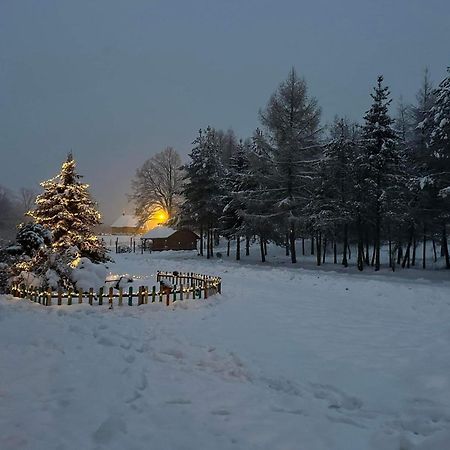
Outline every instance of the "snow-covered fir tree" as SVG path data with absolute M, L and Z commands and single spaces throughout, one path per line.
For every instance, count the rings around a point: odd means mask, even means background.
M 398 136 L 393 127 L 394 120 L 389 116 L 389 106 L 391 102 L 389 88 L 383 85 L 383 76 L 379 76 L 374 91 L 371 95 L 373 101 L 364 118 L 365 122 L 362 129 L 363 153 L 359 161 L 365 174 L 365 184 L 363 188 L 367 194 L 365 216 L 367 221 L 365 225 L 373 229 L 374 259 L 375 270 L 380 270 L 380 256 L 382 225 L 388 213 L 393 213 L 397 207 L 402 205 L 401 193 L 404 188 L 405 178 L 405 173 L 401 166 L 402 157 L 397 144 Z M 367 263 L 369 258 L 366 251 L 365 259 Z
M 260 115 L 260 119 L 266 130 L 266 136 L 271 149 L 270 155 L 273 163 L 273 171 L 266 180 L 268 190 L 270 190 L 273 202 L 268 214 L 275 212 L 279 213 L 280 227 L 284 232 L 290 247 L 291 261 L 296 263 L 296 251 L 295 244 L 298 227 L 304 217 L 302 212 L 307 202 L 307 197 L 312 188 L 311 183 L 314 172 L 314 161 L 317 157 L 320 117 L 321 111 L 317 104 L 316 99 L 308 96 L 306 81 L 298 76 L 293 67 L 287 79 L 281 83 L 276 91 L 271 97 L 265 109 Z
M 270 147 L 265 138 L 263 133 L 260 129 L 256 129 L 252 137 L 250 149 L 248 149 L 248 168 L 240 190 L 237 194 L 238 198 L 244 205 L 242 212 L 243 216 L 243 222 L 242 226 L 247 236 L 253 236 L 258 238 L 260 247 L 261 261 L 265 263 L 266 251 L 266 245 L 268 241 L 280 242 L 279 234 L 276 224 L 280 222 L 280 212 L 273 210 L 273 194 L 268 188 L 270 177 L 273 171 L 273 161 Z
M 355 174 L 354 162 L 358 152 L 358 130 L 357 125 L 342 118 L 335 118 L 331 128 L 330 136 L 331 140 L 324 148 L 324 157 L 318 166 L 319 179 L 312 199 L 308 207 L 310 215 L 311 226 L 315 229 L 317 233 L 332 236 L 335 243 L 339 238 L 343 245 L 342 263 L 346 268 L 348 264 L 349 229 L 356 220 L 354 207 L 356 198 Z M 321 246 L 317 244 L 317 260 L 320 265 Z M 317 235 L 317 240 L 320 245 L 321 237 Z
M 427 177 L 427 181 L 431 190 L 435 195 L 435 210 L 442 234 L 442 248 L 446 263 L 446 267 L 450 269 L 450 258 L 448 249 L 447 226 L 450 221 L 450 196 L 447 194 L 450 189 L 450 69 L 449 67 L 447 77 L 442 81 L 434 92 L 435 102 L 428 115 L 425 126 L 429 131 L 430 140 L 429 147 L 429 156 L 427 166 L 428 172 Z
M 224 190 L 224 170 L 219 151 L 216 133 L 213 128 L 209 127 L 204 131 L 200 130 L 198 136 L 193 143 L 194 146 L 190 154 L 191 162 L 184 167 L 186 184 L 183 192 L 185 200 L 181 208 L 179 225 L 189 225 L 199 230 L 200 234 L 200 252 L 203 256 L 203 235 L 206 234 L 207 242 L 206 250 L 208 258 L 213 256 L 213 249 L 214 237 L 223 208 Z
M 107 250 L 103 243 L 94 233 L 94 227 L 100 224 L 101 217 L 96 204 L 92 199 L 89 193 L 89 185 L 79 182 L 81 176 L 76 173 L 76 163 L 70 152 L 67 159 L 62 165 L 61 172 L 55 177 L 40 184 L 45 191 L 36 198 L 36 208 L 28 212 L 35 222 L 50 230 L 53 236 L 52 247 L 56 252 L 62 253 L 68 249 L 74 247 L 78 249 L 80 256 L 87 257 L 93 261 L 98 262 L 105 261 Z
M 226 172 L 226 174 L 223 186 L 225 191 L 223 203 L 225 205 L 220 218 L 220 228 L 221 234 L 229 239 L 236 238 L 236 260 L 240 260 L 240 249 L 241 237 L 246 234 L 244 227 L 244 222 L 243 218 L 245 210 L 245 204 L 240 193 L 246 192 L 248 188 L 247 184 L 248 180 L 249 161 L 248 160 L 248 145 L 244 144 L 241 139 L 230 159 L 229 168 Z

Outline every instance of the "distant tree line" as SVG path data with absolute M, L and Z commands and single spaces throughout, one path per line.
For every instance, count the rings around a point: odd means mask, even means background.
M 329 127 L 321 127 L 321 111 L 315 98 L 309 95 L 306 82 L 292 68 L 286 80 L 281 83 L 259 115 L 261 125 L 250 138 L 239 141 L 231 130 L 225 132 L 209 127 L 200 131 L 193 143 L 189 161 L 183 168 L 184 182 L 180 184 L 183 201 L 177 209 L 175 221 L 178 226 L 187 226 L 198 231 L 201 236 L 200 253 L 212 258 L 219 235 L 236 242 L 236 259 L 240 259 L 244 247 L 248 255 L 250 243 L 258 241 L 262 261 L 265 261 L 268 241 L 284 246 L 293 263 L 297 262 L 297 245 L 301 240 L 301 253 L 305 255 L 305 239 L 319 266 L 324 262 L 328 251 L 335 262 L 347 266 L 352 248 L 359 271 L 368 265 L 380 270 L 382 247 L 388 250 L 390 268 L 415 266 L 420 256 L 422 267 L 427 267 L 426 250 L 432 246 L 437 260 L 437 246 L 444 258 L 446 267 L 450 268 L 447 238 L 450 212 L 450 74 L 434 89 L 426 71 L 414 105 L 405 105 L 401 99 L 396 115 L 392 116 L 390 92 L 380 75 L 371 94 L 371 105 L 360 124 L 338 116 Z M 423 255 L 416 254 L 419 247 Z
M 17 232 L 17 225 L 24 220 L 23 219 L 24 214 L 30 209 L 33 204 L 37 193 L 32 189 L 26 188 L 22 188 L 17 192 L 12 191 L 0 185 L 0 242 L 3 240 L 8 241 L 14 238 Z

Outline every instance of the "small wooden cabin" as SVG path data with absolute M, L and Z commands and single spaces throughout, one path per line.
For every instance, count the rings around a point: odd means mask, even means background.
M 155 251 L 174 250 L 197 250 L 197 241 L 199 240 L 199 236 L 195 233 L 189 230 L 184 229 L 180 230 L 175 230 L 167 227 L 159 226 L 144 234 L 141 238 L 141 242 L 144 250 L 146 249 Z

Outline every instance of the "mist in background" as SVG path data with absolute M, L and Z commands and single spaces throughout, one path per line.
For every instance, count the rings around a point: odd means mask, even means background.
M 136 170 L 146 159 L 170 145 L 185 158 L 199 129 L 208 125 L 224 129 L 232 127 L 240 138 L 249 137 L 258 123 L 258 110 L 264 106 L 280 81 L 284 80 L 292 66 L 307 80 L 310 92 L 322 107 L 324 124 L 339 113 L 359 122 L 370 104 L 370 92 L 378 74 L 383 74 L 395 100 L 402 95 L 406 101 L 413 101 L 426 65 L 435 84 L 441 80 L 450 61 L 450 2 L 442 0 L 354 0 L 305 2 L 282 0 L 175 1 L 121 0 L 64 1 L 58 0 L 1 0 L 0 5 L 0 184 L 14 190 L 24 187 L 38 188 L 38 183 L 57 174 L 68 152 L 72 149 L 80 172 L 90 185 L 104 215 L 104 222 L 109 224 L 125 210 L 132 211 L 126 197 Z

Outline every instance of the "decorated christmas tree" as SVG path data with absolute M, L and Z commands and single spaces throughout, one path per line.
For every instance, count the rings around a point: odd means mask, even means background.
M 61 172 L 55 177 L 40 184 L 45 191 L 36 198 L 36 208 L 27 213 L 38 224 L 42 225 L 52 232 L 53 237 L 52 248 L 57 252 L 61 253 L 70 248 L 76 247 L 81 257 L 87 257 L 93 261 L 98 262 L 105 261 L 107 251 L 104 245 L 93 232 L 94 227 L 99 224 L 101 217 L 96 204 L 92 199 L 88 191 L 89 185 L 79 182 L 81 176 L 76 173 L 76 163 L 70 152 L 67 159 L 63 164 Z

